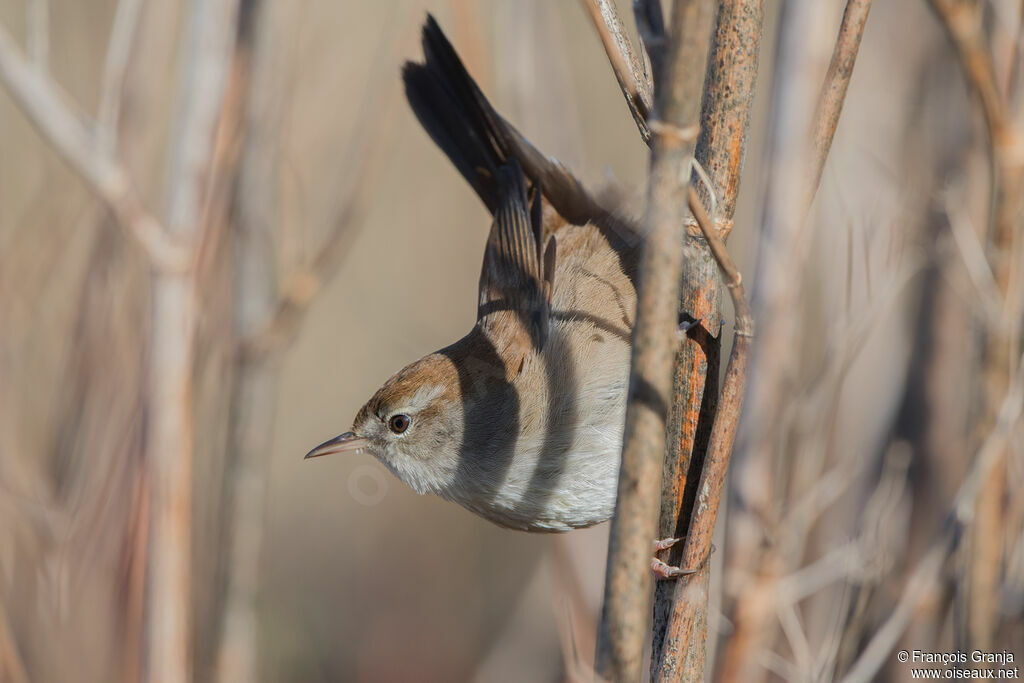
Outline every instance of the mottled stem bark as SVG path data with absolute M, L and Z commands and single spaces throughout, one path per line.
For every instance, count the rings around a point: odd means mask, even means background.
M 686 536 L 718 405 L 721 312 L 718 267 L 705 239 L 696 231 L 687 231 L 684 244 L 687 262 L 680 302 L 680 316 L 700 322 L 686 334 L 676 358 L 673 403 L 665 459 L 659 537 Z M 706 171 L 717 208 L 717 228 L 724 241 L 731 229 L 744 158 L 756 83 L 763 18 L 763 0 L 729 0 L 719 3 L 702 107 L 700 136 L 696 152 L 697 160 Z M 698 574 L 656 586 L 652 678 L 663 680 L 700 680 L 704 668 L 709 577 L 706 565 L 689 565 L 684 559 L 682 545 L 670 557 L 670 563 L 698 570 Z
M 660 0 L 633 0 L 634 17 L 641 42 L 641 48 L 649 66 L 649 76 L 651 83 L 655 86 L 663 80 L 663 69 L 667 37 L 665 29 L 663 9 Z
M 652 155 L 646 224 L 648 230 L 641 265 L 629 392 L 616 511 L 612 521 L 602 617 L 598 640 L 597 671 L 611 680 L 636 681 L 642 677 L 642 648 L 647 630 L 651 582 L 649 556 L 657 522 L 662 453 L 665 445 L 666 423 L 671 403 L 672 367 L 677 341 L 678 305 L 684 258 L 682 250 L 686 213 L 685 192 L 698 131 L 699 97 L 702 88 L 713 16 L 713 3 L 708 0 L 677 0 L 673 11 L 665 83 L 659 83 L 652 128 L 655 138 Z
M 651 135 L 647 122 L 652 104 L 652 83 L 642 63 L 637 57 L 617 11 L 613 0 L 583 0 L 583 4 L 591 18 L 638 129 L 645 142 L 650 143 Z

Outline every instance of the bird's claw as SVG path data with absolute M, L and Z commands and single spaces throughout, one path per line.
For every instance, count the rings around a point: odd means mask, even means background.
M 696 573 L 698 569 L 685 569 L 669 565 L 656 557 L 652 557 L 651 564 L 651 568 L 652 572 L 657 579 L 674 579 L 684 576 Z M 654 541 L 654 552 L 656 553 L 670 548 L 680 541 L 684 541 L 686 537 L 680 537 L 678 538 L 667 538 Z M 716 549 L 712 543 L 709 550 L 709 555 L 714 553 Z
M 664 562 L 656 558 L 652 558 L 651 565 L 651 569 L 656 578 L 665 580 L 678 578 L 682 576 L 696 573 L 696 569 L 685 569 L 678 567 L 671 566 Z
M 678 332 L 680 336 L 685 337 L 687 332 L 691 329 L 700 325 L 701 321 L 696 319 L 689 320 L 681 321 L 678 325 Z
M 657 540 L 654 541 L 654 551 L 656 552 L 668 549 L 674 546 L 678 542 L 684 540 L 684 536 L 679 538 L 669 538 Z

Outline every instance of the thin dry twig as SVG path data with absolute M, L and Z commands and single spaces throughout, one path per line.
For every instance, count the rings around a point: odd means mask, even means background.
M 663 9 L 660 0 L 634 0 L 633 4 L 635 21 L 641 41 L 641 46 L 648 65 L 648 77 L 653 93 L 663 79 L 663 68 L 665 48 L 667 40 L 665 30 Z
M 92 191 L 105 202 L 129 236 L 141 245 L 155 266 L 162 270 L 182 272 L 191 266 L 190 252 L 166 233 L 159 222 L 144 208 L 123 166 L 114 158 L 99 154 L 95 136 L 87 118 L 54 81 L 29 63 L 14 44 L 6 30 L 0 28 L 0 79 L 25 114 L 46 140 L 86 182 Z
M 13 683 L 28 683 L 29 677 L 25 665 L 19 652 L 9 624 L 6 612 L 0 607 L 0 674 L 4 674 L 5 680 L 9 680 Z
M 1001 311 L 1001 296 L 991 267 L 986 257 L 984 248 L 975 229 L 970 223 L 970 216 L 961 200 L 953 197 L 951 192 L 947 192 L 943 200 L 951 233 L 968 275 L 975 289 L 988 322 L 998 324 Z
M 380 167 L 379 141 L 389 128 L 388 124 L 396 110 L 399 99 L 394 89 L 382 105 L 376 98 L 367 107 L 352 136 L 348 158 L 353 159 L 353 174 L 356 180 L 347 191 L 341 207 L 327 235 L 307 264 L 297 267 L 285 280 L 276 309 L 263 326 L 241 341 L 241 351 L 248 356 L 268 356 L 285 347 L 298 331 L 310 305 L 325 284 L 329 282 L 342 263 L 354 236 L 353 227 L 359 224 L 368 207 L 371 189 L 375 184 Z
M 308 265 L 298 268 L 285 280 L 276 309 L 263 327 L 249 337 L 242 340 L 241 350 L 248 357 L 267 357 L 284 348 L 299 330 L 310 305 L 325 284 L 329 282 L 342 263 L 352 239 L 351 227 L 360 222 L 367 208 L 367 194 L 364 189 L 372 184 L 366 179 L 370 174 L 364 171 L 370 165 L 372 154 L 367 154 L 357 165 L 360 180 L 350 193 L 346 203 L 327 236 Z
M 279 127 L 280 70 L 275 67 L 269 34 L 275 29 L 267 17 L 268 5 L 249 5 L 250 16 L 238 50 L 248 56 L 240 73 L 247 86 L 244 156 L 237 186 L 238 266 L 236 273 L 235 329 L 240 343 L 229 439 L 226 481 L 232 506 L 224 521 L 231 543 L 222 635 L 217 662 L 218 681 L 253 680 L 259 667 L 257 646 L 259 563 L 264 531 L 263 522 L 278 371 L 278 354 L 295 336 L 313 299 L 341 265 L 371 199 L 383 157 L 379 143 L 388 130 L 399 100 L 397 88 L 381 88 L 379 74 L 370 74 L 370 90 L 342 158 L 347 160 L 346 174 L 355 178 L 343 196 L 341 209 L 311 261 L 296 268 L 279 291 L 274 276 L 274 187 L 279 150 L 270 131 Z M 383 45 L 374 54 L 394 52 Z
M 270 132 L 280 128 L 280 98 L 270 55 L 265 3 L 249 1 L 244 11 L 249 15 L 240 20 L 226 102 L 217 137 L 222 153 L 215 161 L 225 185 L 221 210 L 235 237 L 233 315 L 235 336 L 244 335 L 263 322 L 276 303 L 274 236 L 279 140 Z M 272 439 L 277 390 L 275 369 L 250 358 L 238 358 L 232 380 L 222 497 L 228 502 L 221 517 L 220 533 L 226 541 L 223 597 L 213 621 L 221 628 L 212 679 L 220 681 L 257 680 L 257 596 L 259 587 L 267 479 L 262 464 Z
M 731 529 L 737 530 L 738 547 L 729 554 L 734 565 L 745 566 L 754 577 L 734 603 L 733 623 L 735 627 L 721 657 L 724 680 L 754 680 L 761 651 L 776 637 L 774 599 L 778 579 L 790 571 L 789 565 L 802 555 L 779 549 L 772 534 L 782 491 L 801 491 L 800 482 L 787 490 L 790 462 L 781 456 L 788 433 L 787 411 L 795 410 L 794 404 L 779 403 L 779 396 L 789 395 L 797 374 L 801 312 L 800 299 L 804 286 L 805 264 L 810 242 L 805 236 L 804 206 L 810 184 L 814 146 L 811 134 L 820 96 L 820 82 L 835 42 L 820 30 L 836 12 L 835 4 L 809 0 L 791 0 L 783 14 L 778 42 L 770 130 L 769 173 L 760 223 L 760 242 L 757 256 L 758 290 L 753 306 L 762 327 L 752 368 L 751 388 L 745 418 L 750 436 L 737 486 L 746 506 L 731 519 Z M 802 470 L 799 477 L 808 482 L 813 476 Z M 766 535 L 772 543 L 762 543 Z
M 805 203 L 808 210 L 816 192 L 838 123 L 855 63 L 872 0 L 848 0 L 843 16 L 831 61 L 825 79 L 814 120 L 812 137 L 814 142 L 812 161 L 813 167 L 808 188 L 809 196 Z
M 754 326 L 752 312 L 744 294 L 741 275 L 714 227 L 695 190 L 691 186 L 688 199 L 690 209 L 700 228 L 721 271 L 735 308 L 735 333 L 731 355 L 726 371 L 704 467 L 701 478 L 697 502 L 692 516 L 683 556 L 682 567 L 689 568 L 702 566 L 711 552 L 711 541 L 732 450 L 741 409 Z
M 659 120 L 652 158 L 648 201 L 647 234 L 640 265 L 643 278 L 638 295 L 630 379 L 616 509 L 612 522 L 596 668 L 601 675 L 616 680 L 640 680 L 643 645 L 647 630 L 651 578 L 648 559 L 657 524 L 663 449 L 672 392 L 672 366 L 677 343 L 677 305 L 683 268 L 683 217 L 687 174 L 695 148 L 699 106 L 713 17 L 713 4 L 707 0 L 676 0 L 668 62 L 668 80 L 659 93 L 655 112 Z
M 869 642 L 841 683 L 860 683 L 870 681 L 885 663 L 914 612 L 924 599 L 936 589 L 946 560 L 956 549 L 965 529 L 974 521 L 977 501 L 988 478 L 1002 460 L 1011 434 L 1024 411 L 1024 371 L 1018 371 L 1010 390 L 1000 408 L 996 422 L 975 456 L 970 470 L 962 483 L 949 513 L 943 530 L 914 570 L 902 592 L 896 607 Z
M 985 434 L 992 426 L 1015 369 L 1017 358 L 1015 350 L 1020 338 L 1022 300 L 1024 296 L 1024 270 L 1019 243 L 1023 236 L 1021 216 L 1024 208 L 1024 138 L 1015 126 L 1008 101 L 1003 97 L 985 27 L 983 2 L 975 1 L 931 0 L 931 4 L 955 47 L 968 84 L 980 103 L 986 124 L 993 167 L 991 227 L 989 261 L 998 292 L 1001 308 L 999 318 L 985 329 L 981 358 L 980 387 L 981 411 L 975 438 Z M 966 590 L 961 592 L 970 648 L 986 650 L 992 648 L 998 617 L 997 593 L 1001 569 L 1005 521 L 1002 506 L 1005 489 L 1005 477 L 994 471 L 979 502 L 977 531 L 970 538 L 971 548 L 967 561 Z
M 741 274 L 729 254 L 724 242 L 715 228 L 695 189 L 691 186 L 688 198 L 689 207 L 721 271 L 735 308 L 735 335 L 751 339 L 754 331 L 753 315 L 744 293 Z
M 46 73 L 49 69 L 49 0 L 29 0 L 27 11 L 27 51 L 34 65 L 39 71 Z
M 110 158 L 117 158 L 117 137 L 122 106 L 124 85 L 134 43 L 137 36 L 145 0 L 119 0 L 116 10 L 107 49 L 100 91 L 96 128 L 97 144 L 102 154 Z
M 619 17 L 613 0 L 581 0 L 594 25 L 638 129 L 645 143 L 651 144 L 651 131 L 647 123 L 652 105 L 652 86 L 641 63 L 637 58 L 622 22 Z
M 1007 107 L 1000 91 L 993 61 L 988 46 L 981 15 L 983 3 L 973 0 L 962 1 L 954 0 L 930 0 L 932 6 L 958 52 L 964 73 L 982 108 L 987 127 L 993 137 L 993 144 L 998 147 L 1012 143 L 1015 136 Z

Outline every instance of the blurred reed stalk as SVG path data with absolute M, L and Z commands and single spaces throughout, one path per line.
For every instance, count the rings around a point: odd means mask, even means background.
M 228 544 L 225 574 L 226 593 L 221 614 L 216 615 L 222 626 L 215 668 L 218 681 L 227 682 L 258 679 L 257 608 L 267 489 L 281 356 L 293 341 L 312 302 L 341 265 L 357 229 L 363 220 L 379 166 L 376 150 L 388 128 L 397 100 L 395 88 L 379 87 L 380 73 L 371 75 L 359 120 L 349 140 L 352 182 L 345 191 L 328 232 L 307 262 L 294 265 L 279 287 L 276 281 L 276 249 L 282 228 L 273 220 L 278 214 L 278 138 L 273 133 L 281 127 L 280 73 L 272 62 L 272 42 L 277 36 L 269 5 L 261 0 L 244 0 L 239 33 L 237 76 L 244 104 L 239 119 L 242 150 L 232 200 L 232 218 L 236 232 L 234 313 L 236 369 L 231 400 L 227 470 L 224 478 L 226 511 L 221 520 L 223 537 Z
M 352 180 L 326 236 L 307 262 L 299 264 L 276 286 L 276 250 L 282 229 L 276 222 L 281 70 L 269 62 L 276 29 L 258 0 L 193 1 L 178 50 L 182 60 L 171 132 L 165 214 L 161 221 L 147 211 L 135 189 L 138 182 L 121 162 L 119 139 L 126 81 L 144 9 L 145 0 L 121 0 L 117 5 L 106 55 L 96 120 L 85 115 L 47 73 L 39 44 L 41 10 L 33 13 L 30 50 L 37 61 L 29 62 L 0 28 L 0 77 L 33 124 L 104 203 L 150 265 L 150 327 L 142 337 L 148 345 L 148 376 L 144 382 L 146 434 L 143 472 L 138 476 L 127 533 L 128 579 L 123 620 L 124 635 L 141 641 L 124 643 L 121 671 L 124 680 L 186 681 L 206 674 L 193 671 L 196 617 L 190 610 L 197 587 L 191 576 L 193 537 L 194 377 L 201 371 L 197 343 L 198 319 L 212 315 L 211 274 L 235 273 L 234 329 L 211 327 L 205 334 L 232 337 L 234 348 L 228 416 L 227 455 L 216 542 L 226 544 L 220 581 L 225 593 L 208 612 L 218 642 L 215 671 L 220 680 L 257 680 L 256 611 L 266 483 L 276 404 L 278 359 L 295 335 L 311 302 L 340 265 L 364 210 L 376 169 L 370 163 L 397 102 L 395 88 L 380 88 L 372 77 L 361 117 L 351 138 Z M 7 639 L 0 639 L 5 670 L 18 677 L 24 669 Z M 234 252 L 218 248 L 227 227 L 233 234 Z
M 991 164 L 991 212 L 988 219 L 988 262 L 997 299 L 995 316 L 989 315 L 982 330 L 982 351 L 977 374 L 980 409 L 973 427 L 972 441 L 978 445 L 995 427 L 1000 408 L 1010 389 L 1010 380 L 1017 368 L 1024 296 L 1024 257 L 1022 253 L 1022 229 L 1024 222 L 1024 138 L 1014 123 L 1009 90 L 1000 86 L 992 42 L 985 32 L 984 3 L 976 1 L 929 0 L 954 47 L 969 88 L 982 110 Z M 1000 620 L 998 602 L 1007 548 L 1006 469 L 1005 451 L 985 482 L 983 491 L 978 495 L 975 522 L 968 535 L 970 548 L 958 597 L 961 622 L 959 649 L 992 651 Z M 1009 47 L 1009 64 L 1020 60 L 1019 40 Z
M 167 210 L 162 223 L 146 212 L 134 191 L 130 175 L 117 161 L 108 112 L 104 121 L 106 133 L 101 137 L 96 123 L 79 111 L 47 73 L 44 64 L 27 64 L 6 34 L 0 31 L 0 77 L 32 122 L 110 208 L 126 232 L 138 240 L 152 261 L 149 366 L 145 397 L 147 419 L 145 449 L 150 522 L 146 624 L 146 679 L 156 681 L 186 681 L 191 679 L 190 577 L 193 433 L 192 365 L 198 307 L 195 264 L 204 233 L 207 177 L 234 35 L 236 1 L 194 3 L 182 52 L 187 62 L 182 72 L 169 175 Z M 134 22 L 120 13 L 121 29 L 112 31 L 109 89 L 119 89 L 124 42 L 130 43 Z
M 193 433 L 194 405 L 192 384 L 196 327 L 201 308 L 196 265 L 206 232 L 216 134 L 224 100 L 237 28 L 238 0 L 193 0 L 180 54 L 185 61 L 179 76 L 176 119 L 173 125 L 165 223 L 168 236 L 189 250 L 191 267 L 183 272 L 154 272 L 152 280 L 150 367 L 146 448 L 151 490 L 151 524 L 147 618 L 147 681 L 174 683 L 192 680 L 191 566 L 192 550 L 192 469 L 195 438 Z
M 740 492 L 763 523 L 770 523 L 780 502 L 771 498 L 781 489 L 772 481 L 779 468 L 771 461 L 778 456 L 776 430 L 780 424 L 781 397 L 790 395 L 799 348 L 797 327 L 802 265 L 809 242 L 805 224 L 831 144 L 854 65 L 870 3 L 849 0 L 822 87 L 814 87 L 828 51 L 828 34 L 819 27 L 829 24 L 829 9 L 825 3 L 793 1 L 784 6 L 781 19 L 780 50 L 776 64 L 772 104 L 773 110 L 768 187 L 761 220 L 762 247 L 758 255 L 755 315 L 761 328 L 751 383 L 751 413 L 747 422 L 752 435 L 745 465 L 757 473 L 751 477 L 749 490 Z M 792 549 L 779 550 L 761 544 L 733 550 L 757 576 L 735 602 L 734 628 L 723 656 L 722 680 L 752 680 L 755 671 L 753 662 L 771 632 L 768 622 L 775 613 L 776 587 L 780 572 L 787 562 L 777 551 L 792 560 Z
M 278 140 L 271 132 L 280 126 L 280 107 L 273 95 L 273 71 L 266 62 L 270 56 L 265 4 L 259 0 L 243 0 L 240 8 L 237 39 L 232 72 L 233 107 L 226 108 L 221 127 L 231 131 L 238 147 L 227 190 L 224 220 L 232 225 L 234 236 L 234 288 L 232 300 L 235 349 L 230 404 L 219 540 L 227 546 L 222 552 L 223 598 L 212 616 L 220 630 L 213 670 L 218 680 L 258 680 L 255 646 L 257 621 L 256 611 L 267 470 L 276 406 L 277 385 L 274 367 L 238 350 L 237 340 L 264 326 L 277 304 L 274 218 L 277 214 L 276 172 Z

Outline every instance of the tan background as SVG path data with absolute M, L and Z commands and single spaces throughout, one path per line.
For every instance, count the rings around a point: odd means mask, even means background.
M 462 335 L 474 322 L 476 287 L 488 213 L 420 128 L 400 97 L 401 61 L 418 58 L 417 30 L 426 10 L 433 11 L 495 105 L 541 149 L 562 159 L 594 188 L 610 182 L 623 190 L 626 209 L 639 216 L 647 158 L 592 28 L 578 2 L 542 0 L 337 2 L 312 0 L 271 4 L 279 126 L 276 211 L 280 276 L 310 255 L 332 226 L 354 181 L 351 138 L 366 107 L 378 110 L 373 175 L 340 270 L 315 301 L 282 362 L 265 519 L 266 536 L 261 562 L 259 661 L 264 681 L 563 680 L 573 646 L 588 665 L 605 561 L 607 525 L 558 537 L 501 530 L 446 502 L 414 494 L 373 461 L 359 457 L 301 461 L 307 449 L 348 429 L 359 406 L 394 370 Z M 4 93 L 0 95 L 0 408 L 4 433 L 0 440 L 0 589 L 14 641 L 40 680 L 104 680 L 118 643 L 111 604 L 124 581 L 116 543 L 103 530 L 123 526 L 131 478 L 120 459 L 138 457 L 131 419 L 104 437 L 69 426 L 67 416 L 91 404 L 99 412 L 133 406 L 145 309 L 141 264 L 86 190 L 44 144 Z M 826 330 L 836 310 L 878 310 L 878 321 L 844 388 L 836 440 L 838 450 L 852 459 L 877 451 L 902 395 L 912 316 L 902 298 L 914 288 L 894 285 L 910 258 L 928 248 L 908 218 L 929 203 L 916 182 L 938 165 L 936 148 L 949 142 L 943 117 L 968 115 L 953 63 L 932 59 L 942 36 L 921 2 L 876 3 L 823 186 L 819 224 L 810 241 L 820 288 L 807 294 L 806 306 Z M 140 95 L 127 113 L 124 155 L 151 206 L 160 207 L 180 16 L 173 3 L 150 2 L 135 77 Z M 200 623 L 220 589 L 212 581 L 224 543 L 212 535 L 223 456 L 225 352 L 215 344 L 201 349 L 197 482 L 196 614 Z M 113 7 L 107 0 L 51 0 L 51 72 L 83 108 L 92 113 Z M 733 246 L 743 271 L 751 271 L 753 218 L 762 187 L 765 117 L 774 45 L 767 31 L 758 100 Z M 97 303 L 113 330 L 81 340 L 83 296 Z M 209 675 L 216 627 L 199 623 L 195 649 L 199 679 Z M 22 1 L 0 1 L 0 21 L 21 41 L 26 23 Z M 231 280 L 213 277 L 204 329 L 216 329 L 224 312 L 216 303 Z M 110 379 L 109 386 L 75 380 L 81 352 Z M 808 369 L 831 353 L 825 333 L 808 339 Z M 100 273 L 87 265 L 98 251 L 109 257 Z M 936 107 L 926 103 L 924 83 L 940 92 Z M 770 27 L 779 3 L 769 1 Z

